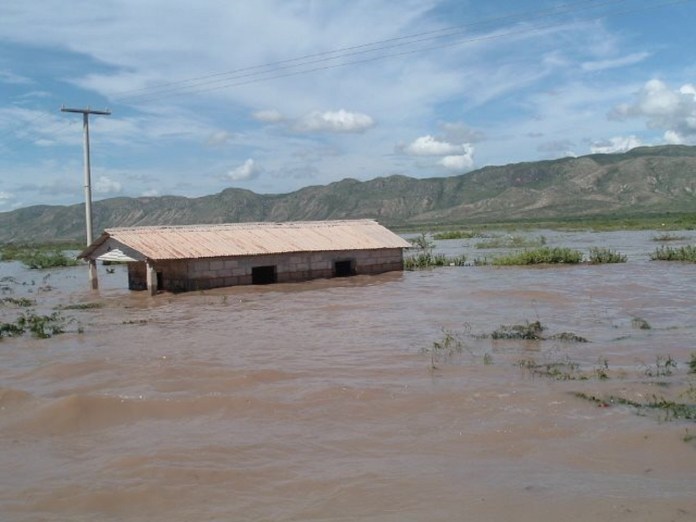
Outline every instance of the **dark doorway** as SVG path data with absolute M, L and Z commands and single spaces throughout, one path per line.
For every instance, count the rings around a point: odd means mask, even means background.
M 163 281 L 164 281 L 162 272 L 156 272 L 156 279 L 157 289 L 161 291 L 163 288 Z
M 352 260 L 344 260 L 342 261 L 335 261 L 334 266 L 334 277 L 346 277 L 355 275 L 354 264 Z
M 276 265 L 270 266 L 252 267 L 252 284 L 257 284 L 259 285 L 276 283 Z

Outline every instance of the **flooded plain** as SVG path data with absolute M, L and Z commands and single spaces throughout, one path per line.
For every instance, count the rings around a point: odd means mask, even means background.
M 689 360 L 696 351 L 696 264 L 650 261 L 656 232 L 563 233 L 543 232 L 550 246 L 609 247 L 628 255 L 627 264 L 536 267 L 469 266 L 261 287 L 240 287 L 153 297 L 127 290 L 125 267 L 99 267 L 100 291 L 89 292 L 85 267 L 30 272 L 17 263 L 0 263 L 3 297 L 31 297 L 39 314 L 58 312 L 68 320 L 67 332 L 44 340 L 26 336 L 0 339 L 0 520 L 7 521 L 421 521 L 696 521 L 696 425 L 693 420 L 671 419 L 669 410 L 641 405 L 696 402 L 696 375 L 689 373 Z M 539 320 L 548 340 L 492 339 L 491 334 L 503 325 L 526 325 Z M 494 256 L 498 250 L 477 250 L 476 239 L 438 241 L 438 251 L 475 257 Z M 437 358 L 434 370 L 429 351 L 449 335 L 458 348 Z M 0 307 L 0 321 L 13 321 L 23 310 L 9 304 Z M 687 230 L 672 246 L 695 243 L 696 232 Z M 569 342 L 555 335 L 566 332 L 586 338 L 589 342 Z

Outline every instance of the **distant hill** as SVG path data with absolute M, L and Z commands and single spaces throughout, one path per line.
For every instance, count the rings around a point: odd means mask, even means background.
M 93 205 L 95 234 L 109 227 L 144 225 L 313 220 L 356 218 L 375 218 L 387 226 L 476 222 L 524 219 L 549 219 L 623 213 L 696 212 L 696 147 L 682 146 L 639 147 L 621 154 L 597 154 L 580 157 L 487 167 L 458 176 L 422 179 L 399 176 L 382 177 L 363 182 L 348 178 L 325 186 L 311 186 L 291 193 L 278 195 L 260 195 L 247 190 L 231 188 L 214 195 L 197 198 L 166 196 L 160 197 L 116 198 L 99 201 Z M 84 204 L 68 206 L 34 206 L 0 214 L 0 242 L 15 242 L 81 239 L 84 235 Z

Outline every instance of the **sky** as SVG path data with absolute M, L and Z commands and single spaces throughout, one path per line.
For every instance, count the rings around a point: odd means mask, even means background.
M 628 150 L 639 145 L 696 144 L 696 0 L 487 0 L 202 0 L 198 2 L 174 0 L 5 0 L 0 3 L 0 212 L 36 205 L 71 205 L 84 201 L 82 114 L 61 112 L 61 107 L 112 111 L 110 115 L 89 116 L 93 199 L 172 195 L 199 197 L 234 187 L 266 194 L 288 193 L 309 185 L 324 185 L 346 178 L 365 180 L 397 174 L 420 178 L 459 175 L 486 166 Z

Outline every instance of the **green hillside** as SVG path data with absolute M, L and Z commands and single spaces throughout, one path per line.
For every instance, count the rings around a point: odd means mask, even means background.
M 260 195 L 247 190 L 231 188 L 210 196 L 190 198 L 172 196 L 108 199 L 94 203 L 94 227 L 96 232 L 108 227 L 143 225 L 340 219 L 347 218 L 374 218 L 389 226 L 407 226 L 539 219 L 548 220 L 601 215 L 629 215 L 687 212 L 696 212 L 696 147 L 680 146 L 639 147 L 623 154 L 598 154 L 572 158 L 486 167 L 460 176 L 421 179 L 399 176 L 382 177 L 363 182 L 348 178 L 325 186 L 307 187 L 292 193 L 277 195 Z M 0 214 L 0 242 L 14 242 L 82 239 L 84 232 L 84 204 L 68 206 L 34 206 Z

